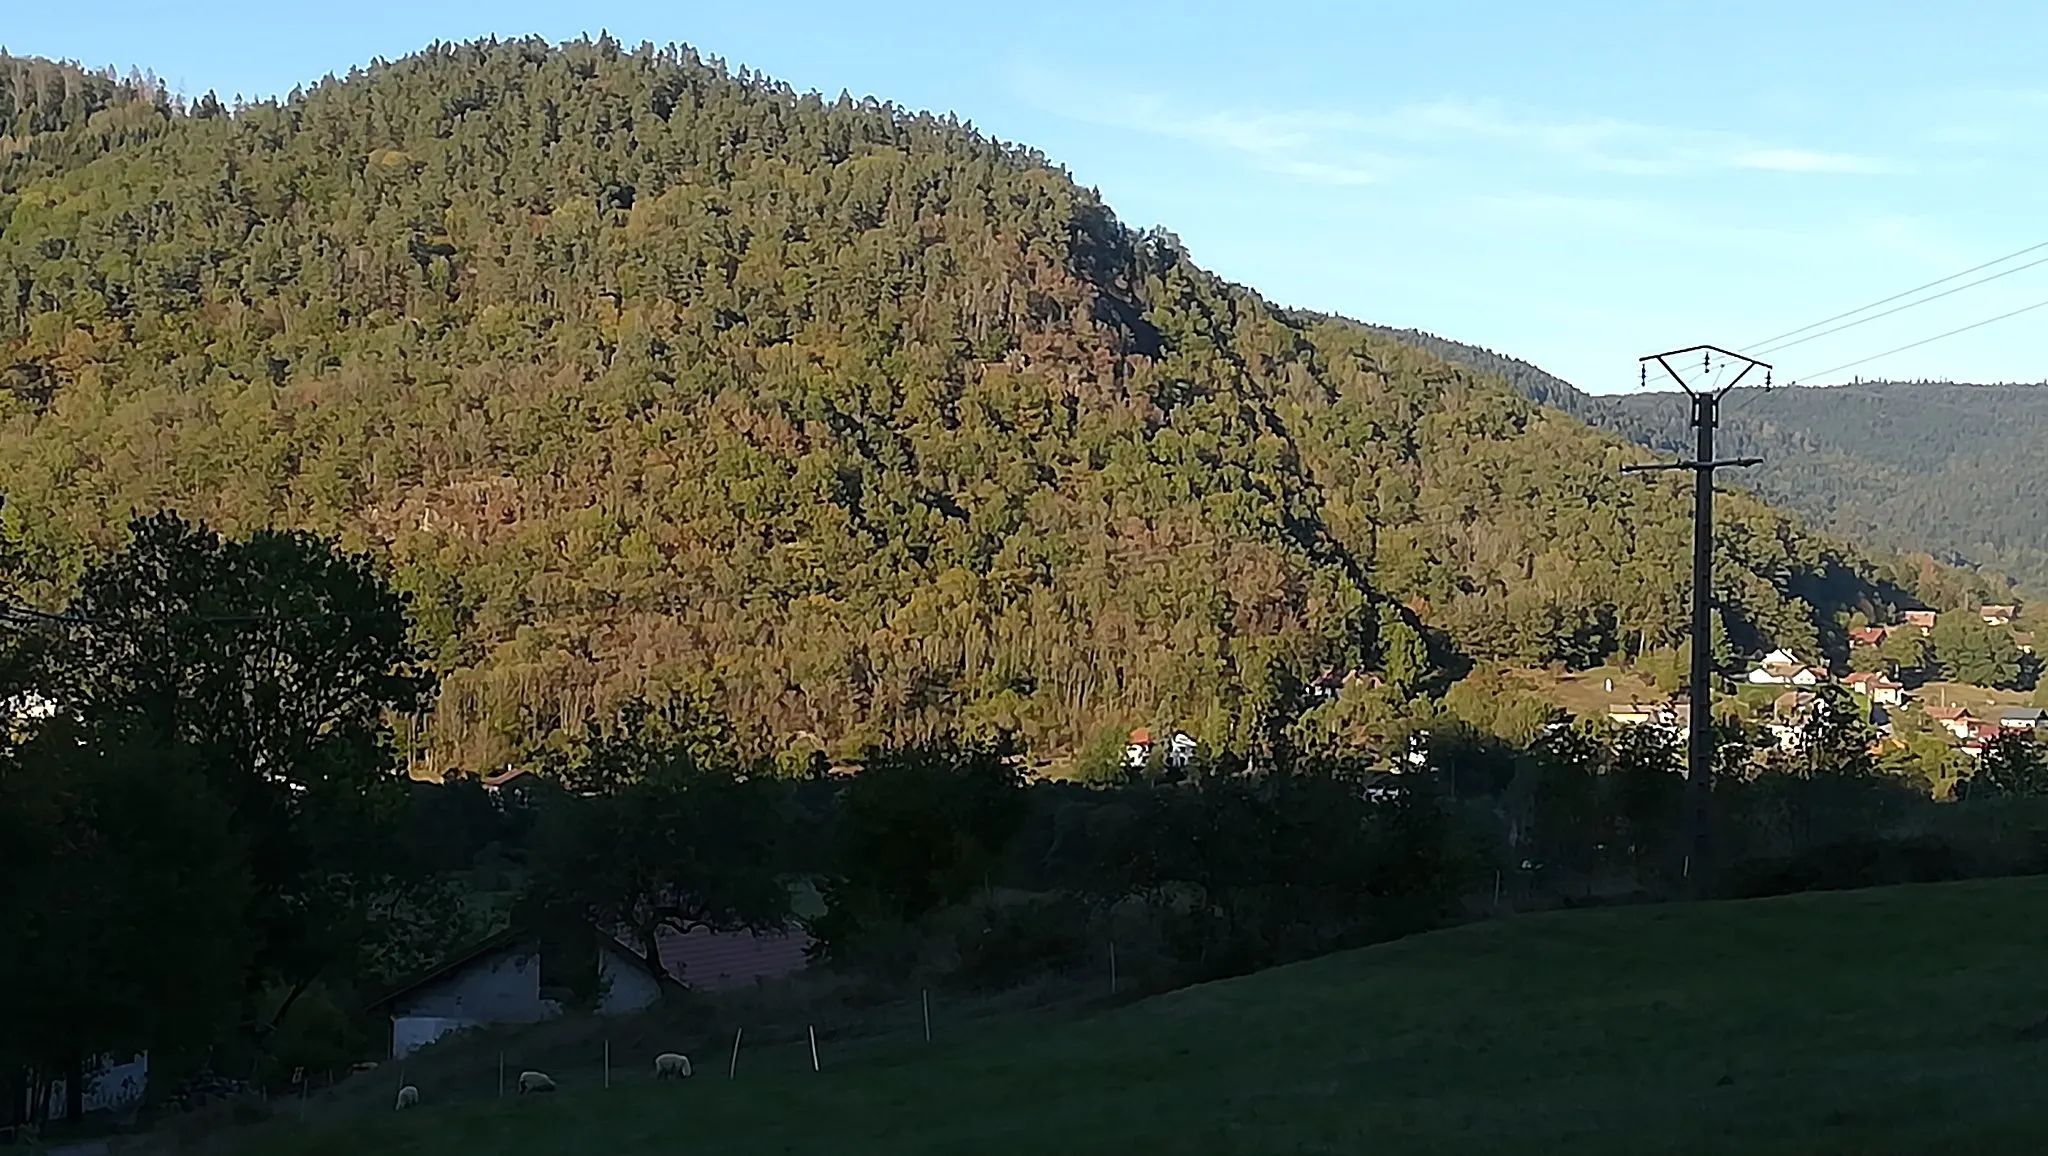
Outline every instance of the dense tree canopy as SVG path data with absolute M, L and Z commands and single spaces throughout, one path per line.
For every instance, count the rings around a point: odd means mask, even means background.
M 1730 480 L 1844 538 L 1921 555 L 1909 570 L 1932 605 L 1964 607 L 1974 598 L 2004 594 L 2009 575 L 2033 589 L 2048 585 L 2048 522 L 2040 514 L 2048 495 L 2048 462 L 2038 450 L 2048 437 L 2048 385 L 1878 381 L 1821 389 L 1741 389 L 1732 394 L 1723 409 L 1720 446 L 1730 455 L 1763 457 L 1763 465 Z M 1693 439 L 1683 398 L 1666 389 L 1619 395 L 1590 395 L 1527 362 L 1421 331 L 1374 329 L 1458 364 L 1500 376 L 1526 397 L 1653 450 L 1678 455 L 1690 451 Z M 1935 559 L 1979 571 L 1977 582 L 1960 582 L 1934 567 Z
M 749 752 L 918 742 L 952 730 L 1013 732 L 1041 751 L 1142 722 L 1184 727 L 1211 748 L 1259 749 L 1285 720 L 1295 688 L 1322 670 L 1381 667 L 1401 687 L 1422 685 L 1427 655 L 1577 665 L 1674 644 L 1684 630 L 1689 523 L 1683 482 L 1619 478 L 1634 451 L 1524 400 L 1504 384 L 1348 322 L 1287 314 L 1197 268 L 1170 235 L 1133 232 L 1044 158 L 946 119 L 843 96 L 831 101 L 679 50 L 521 41 L 447 45 L 234 110 L 34 62 L 7 60 L 0 157 L 0 471 L 7 528 L 53 604 L 133 514 L 170 506 L 238 534 L 271 527 L 327 533 L 390 558 L 420 617 L 415 639 L 443 680 L 422 744 L 443 765 L 490 765 L 637 695 L 681 688 L 716 696 Z M 1840 653 L 1843 622 L 1900 597 L 1869 564 L 1744 498 L 1725 503 L 1721 628 L 1739 649 L 1771 642 Z

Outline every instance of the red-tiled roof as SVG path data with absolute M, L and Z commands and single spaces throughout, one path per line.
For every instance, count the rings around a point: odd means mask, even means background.
M 488 788 L 497 788 L 528 773 L 526 769 L 521 767 L 508 767 L 501 771 L 486 777 L 482 781 L 484 786 Z
M 805 951 L 812 939 L 799 928 L 781 932 L 712 932 L 700 928 L 683 935 L 665 929 L 658 935 L 657 946 L 661 963 L 668 973 L 688 986 L 701 990 L 716 990 L 746 986 L 760 979 L 780 978 L 800 970 L 808 963 Z

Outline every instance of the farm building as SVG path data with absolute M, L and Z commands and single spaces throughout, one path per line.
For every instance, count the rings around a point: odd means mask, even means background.
M 388 1012 L 391 1024 L 390 1056 L 400 1058 L 452 1032 L 487 1025 L 538 1023 L 561 1013 L 572 986 L 581 977 L 567 973 L 588 964 L 587 956 L 570 963 L 564 958 L 583 954 L 563 946 L 544 953 L 540 934 L 515 928 L 491 937 L 459 953 L 374 1003 L 370 1010 Z M 618 1014 L 645 1009 L 659 998 L 661 981 L 637 954 L 614 939 L 591 932 L 597 938 L 598 1014 Z
M 547 945 L 536 931 L 514 928 L 474 945 L 372 1004 L 371 1011 L 384 1011 L 392 1021 L 390 1056 L 400 1058 L 452 1032 L 472 1027 L 540 1022 L 560 1014 L 574 998 L 569 992 L 589 977 L 590 953 L 581 945 Z M 665 930 L 657 936 L 657 968 L 650 968 L 642 955 L 616 937 L 589 930 L 596 943 L 597 1014 L 614 1015 L 641 1011 L 658 1001 L 666 984 L 706 990 L 726 990 L 790 974 L 805 967 L 810 937 L 795 928 L 766 932 L 715 932 L 700 928 L 680 934 Z

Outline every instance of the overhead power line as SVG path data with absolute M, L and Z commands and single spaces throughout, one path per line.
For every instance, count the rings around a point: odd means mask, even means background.
M 1865 317 L 1816 333 L 1809 331 L 1946 283 L 2048 247 L 2048 242 L 2041 242 L 1979 265 L 1783 334 L 1748 349 L 1772 352 L 1785 349 L 1920 305 L 2048 262 L 2046 257 Z M 1818 372 L 1787 377 L 1781 387 L 1795 387 L 1836 373 L 2048 306 L 2048 300 L 1974 322 L 1925 338 L 1849 361 Z M 1744 391 L 1730 402 L 1724 417 L 1741 410 L 1756 396 L 1770 391 L 1766 388 Z M 1799 334 L 1809 334 L 1796 340 L 1782 340 Z
M 1792 384 L 1803 383 L 1812 378 L 1826 377 L 1841 371 L 1918 347 L 2042 308 L 2048 307 L 2048 299 L 2038 302 L 1916 341 L 1832 367 L 1815 373 L 1804 375 Z
M 1743 352 L 1749 353 L 1791 337 L 1843 320 L 1923 291 L 1998 265 L 2041 249 L 2048 248 L 2048 241 L 2043 241 L 1981 264 L 1810 324 L 1787 331 L 1745 347 Z
M 1865 316 L 1782 343 L 1766 343 L 1766 347 L 1753 351 L 1759 354 L 1772 354 L 1934 301 L 1998 279 L 2048 263 L 2048 256 L 2030 262 L 1883 311 Z

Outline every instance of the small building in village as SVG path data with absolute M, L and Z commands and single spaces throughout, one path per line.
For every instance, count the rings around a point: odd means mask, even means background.
M 2017 606 L 2012 604 L 1985 604 L 1979 607 L 1979 617 L 1986 625 L 1996 627 L 2009 625 L 2017 615 Z
M 397 1059 L 456 1031 L 474 1027 L 541 1022 L 559 1015 L 574 1000 L 570 993 L 591 978 L 592 955 L 587 944 L 548 943 L 538 931 L 514 926 L 461 950 L 377 1000 L 368 1010 L 385 1014 L 391 1022 L 390 1056 Z M 729 990 L 791 975 L 807 966 L 812 938 L 794 920 L 787 928 L 762 931 L 662 930 L 657 933 L 655 967 L 619 936 L 587 928 L 595 943 L 596 1014 L 628 1014 L 652 1006 L 669 986 L 704 991 Z
M 530 773 L 526 768 L 509 764 L 499 771 L 483 777 L 481 781 L 482 786 L 489 792 L 496 794 L 526 778 Z
M 1139 727 L 1130 732 L 1125 755 L 1125 766 L 1131 769 L 1143 769 L 1148 762 L 1153 743 L 1149 728 Z
M 2015 706 L 2003 708 L 1998 715 L 1998 725 L 2001 730 L 2031 733 L 2039 733 L 2048 729 L 2048 712 L 2039 707 Z
M 582 954 L 565 948 L 544 953 L 541 934 L 515 926 L 464 949 L 370 1005 L 370 1012 L 387 1014 L 391 1025 L 389 1055 L 398 1059 L 453 1032 L 474 1027 L 542 1022 L 561 1014 L 576 977 L 569 976 L 567 958 Z M 618 1014 L 646 1009 L 660 997 L 662 981 L 636 951 L 592 929 L 597 945 L 598 1014 Z
M 141 1107 L 147 1091 L 149 1072 L 149 1056 L 145 1051 L 125 1060 L 104 1056 L 87 1073 L 81 1098 L 82 1111 L 89 1117 L 109 1113 L 120 1115 L 134 1112 Z M 41 1105 L 36 1104 L 36 1091 L 32 1088 L 19 1089 L 24 1099 L 18 1104 L 0 1108 L 0 1123 L 14 1118 L 15 1109 L 21 1109 L 21 1117 L 31 1121 L 63 1119 L 68 1109 L 68 1083 L 63 1077 L 35 1082 L 42 1090 Z M 0 1141 L 6 1137 L 6 1130 L 0 1127 Z
M 1321 704 L 1337 700 L 1345 688 L 1355 683 L 1370 687 L 1379 685 L 1379 678 L 1372 673 L 1354 668 L 1340 671 L 1333 668 L 1326 670 L 1307 684 L 1306 691 L 1311 701 Z
M 1904 685 L 1886 674 L 1875 672 L 1856 672 L 1843 679 L 1844 685 L 1855 694 L 1876 704 L 1893 707 L 1903 706 L 1904 700 Z
M 1967 726 L 1960 738 L 1958 749 L 1964 754 L 1972 758 L 1980 758 L 1990 744 L 2005 731 L 1997 720 L 1973 719 Z
M 1775 685 L 1809 687 L 1820 685 L 1828 681 L 1828 672 L 1823 668 L 1809 665 L 1788 649 L 1776 649 L 1765 656 L 1747 674 L 1746 681 L 1752 685 Z
M 1926 713 L 1931 720 L 1958 740 L 1964 740 L 1970 737 L 1972 727 L 1981 721 L 1965 707 L 1937 707 L 1929 708 Z
M 1167 740 L 1164 758 L 1165 766 L 1171 770 L 1185 771 L 1192 765 L 1198 748 L 1197 741 L 1182 731 L 1175 731 Z M 1139 727 L 1131 732 L 1125 754 L 1125 766 L 1138 771 L 1148 766 L 1155 742 L 1149 728 Z
M 1780 750 L 1793 753 L 1801 746 L 1802 729 L 1820 705 L 1820 697 L 1811 691 L 1801 690 L 1788 690 L 1773 700 L 1771 722 L 1767 725 Z
M 1936 610 L 1905 610 L 1901 616 L 1904 626 L 1916 629 L 1924 636 L 1933 630 L 1939 620 Z

